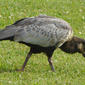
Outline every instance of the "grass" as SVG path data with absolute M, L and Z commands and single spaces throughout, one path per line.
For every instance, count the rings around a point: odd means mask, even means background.
M 15 42 L 6 41 L 2 41 L 1 43 L 0 41 L 0 85 L 85 85 L 85 58 L 83 58 L 81 54 L 72 54 L 74 55 L 67 54 L 63 52 L 59 49 L 55 50 L 55 51 L 53 55 L 53 62 L 56 72 L 51 72 L 47 59 L 47 57 L 42 53 L 43 54 L 32 55 L 26 67 L 24 72 L 16 72 L 15 69 L 21 67 L 29 50 L 29 47 L 24 46 L 26 45 L 19 44 Z M 70 23 L 73 29 L 75 35 L 79 37 L 84 38 L 85 34 L 85 1 L 83 0 L 43 0 L 0 0 L 0 27 L 1 29 L 8 25 L 9 25 L 15 22 L 15 21 L 25 17 L 29 17 L 36 16 L 40 14 L 47 14 L 47 15 L 56 17 L 61 18 L 65 20 Z

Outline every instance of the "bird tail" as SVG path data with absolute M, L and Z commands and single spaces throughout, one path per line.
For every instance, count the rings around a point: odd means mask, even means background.
M 11 25 L 11 26 L 4 27 L 6 28 L 1 30 L 0 31 L 0 41 L 5 40 L 9 40 L 13 41 L 14 40 L 14 36 L 16 29 L 15 27 Z

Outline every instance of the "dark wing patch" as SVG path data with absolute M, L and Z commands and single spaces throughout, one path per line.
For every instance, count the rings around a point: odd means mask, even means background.
M 12 25 L 17 25 L 18 24 L 22 21 L 28 18 L 24 18 L 19 20 L 18 20 Z
M 24 26 L 33 24 L 37 21 L 36 20 L 35 18 L 24 18 L 22 19 L 17 21 L 13 24 L 11 25 L 20 26 Z

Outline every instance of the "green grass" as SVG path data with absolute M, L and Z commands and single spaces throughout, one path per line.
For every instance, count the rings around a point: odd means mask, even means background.
M 26 67 L 24 72 L 16 72 L 15 69 L 21 67 L 30 48 L 25 46 L 26 45 L 19 44 L 15 42 L 5 41 L 1 42 L 0 43 L 0 85 L 85 85 L 85 58 L 83 58 L 81 54 L 72 54 L 74 55 L 67 54 L 63 52 L 59 49 L 55 50 L 54 54 L 53 55 L 53 62 L 56 72 L 51 72 L 47 59 L 47 57 L 43 54 L 32 55 Z M 47 14 L 47 15 L 56 17 L 61 18 L 65 20 L 70 23 L 73 29 L 75 35 L 82 38 L 85 38 L 85 0 L 0 0 L 0 28 L 2 29 L 6 26 L 11 24 L 15 22 L 15 21 L 25 17 L 29 17 L 36 16 L 40 14 Z

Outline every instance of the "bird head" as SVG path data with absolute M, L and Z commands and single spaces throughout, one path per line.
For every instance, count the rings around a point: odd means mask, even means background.
M 73 54 L 74 53 L 78 52 L 84 56 L 85 58 L 85 40 L 77 37 L 73 36 L 72 40 L 68 41 L 65 42 L 60 48 L 62 51 Z
M 85 58 L 85 41 L 82 42 L 78 44 L 79 53 L 81 53 Z

